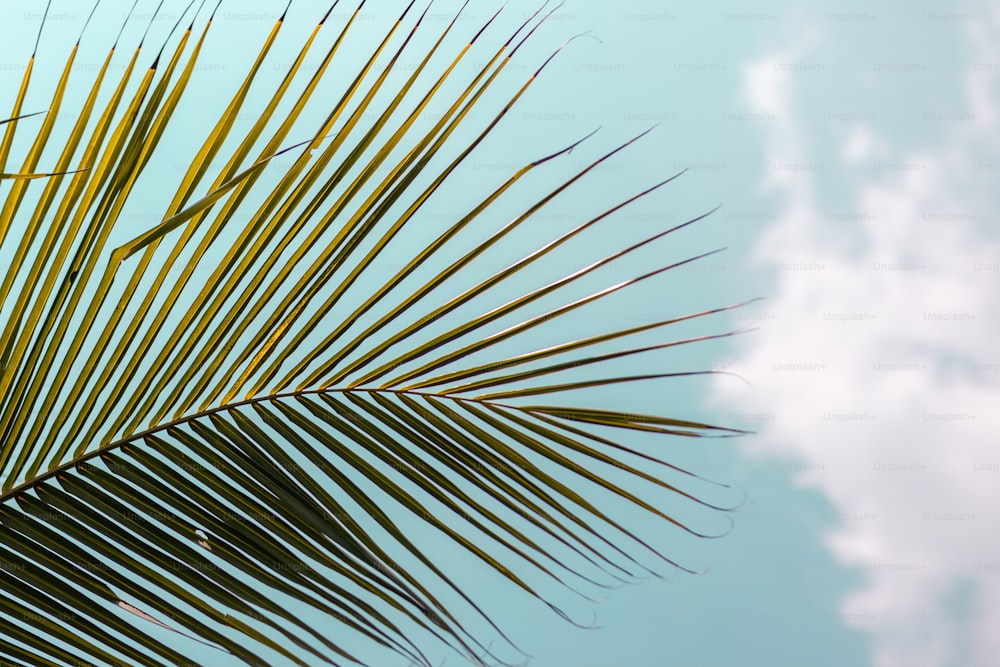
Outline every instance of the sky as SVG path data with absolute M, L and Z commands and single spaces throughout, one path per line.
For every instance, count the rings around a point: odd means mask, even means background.
M 1000 12 L 988 2 L 882 2 L 875 6 L 781 1 L 686 5 L 632 0 L 614 5 L 578 0 L 563 5 L 524 49 L 522 77 L 567 39 L 575 35 L 487 144 L 452 197 L 601 128 L 550 175 L 538 175 L 540 186 L 655 125 L 652 132 L 601 171 L 601 182 L 576 193 L 544 222 L 556 226 L 687 168 L 683 177 L 619 215 L 607 235 L 577 248 L 583 257 L 619 236 L 642 235 L 722 206 L 716 213 L 636 261 L 676 260 L 720 247 L 727 248 L 598 315 L 626 322 L 654 311 L 679 314 L 765 296 L 764 300 L 687 332 L 754 329 L 734 339 L 672 353 L 664 362 L 688 370 L 711 367 L 734 374 L 628 390 L 628 404 L 757 431 L 737 440 L 667 444 L 669 455 L 707 478 L 731 484 L 745 502 L 730 533 L 717 540 L 676 539 L 652 523 L 641 523 L 686 563 L 707 570 L 607 591 L 597 606 L 576 605 L 581 620 L 601 627 L 582 631 L 489 581 L 484 592 L 499 623 L 540 666 L 593 667 L 837 666 L 990 667 L 1000 652 L 1000 546 L 995 537 L 1000 496 L 996 406 L 1000 376 L 996 298 L 1000 289 L 1000 238 L 993 224 L 1000 174 Z M 221 102 L 211 94 L 254 50 L 285 3 L 223 1 L 198 85 L 204 106 Z M 3 0 L 0 84 L 12 92 L 39 18 L 21 4 Z M 75 3 L 58 1 L 42 44 L 58 63 L 86 17 Z M 289 15 L 289 34 L 308 32 L 325 3 L 296 1 Z M 380 1 L 369 6 L 371 31 L 398 13 L 401 3 Z M 473 0 L 459 29 L 477 28 L 495 5 Z M 158 166 L 168 176 L 185 154 L 181 132 Z M 91 40 L 102 48 L 118 27 L 109 21 L 92 27 Z M 428 23 L 441 26 L 458 4 L 440 2 Z M 129 3 L 105 2 L 106 17 L 122 19 Z M 535 7 L 513 1 L 508 12 L 518 18 Z M 199 110 L 194 107 L 177 127 L 196 126 Z
M 773 275 L 762 335 L 737 347 L 735 368 L 754 379 L 756 388 L 749 400 L 718 384 L 713 394 L 722 404 L 752 405 L 773 414 L 746 452 L 801 464 L 793 482 L 804 491 L 821 494 L 841 519 L 822 532 L 822 544 L 838 563 L 862 577 L 836 603 L 842 622 L 863 632 L 870 642 L 869 664 L 987 665 L 996 663 L 998 545 L 996 539 L 998 485 L 996 404 L 998 381 L 997 337 L 998 239 L 993 222 L 997 201 L 998 32 L 1000 14 L 988 3 L 920 4 L 894 10 L 846 12 L 783 22 L 771 44 L 742 65 L 744 99 L 749 109 L 774 119 L 761 128 L 760 139 L 770 171 L 757 181 L 762 194 L 780 201 L 778 215 L 755 240 L 751 263 Z M 773 62 L 803 63 L 803 68 L 776 69 Z

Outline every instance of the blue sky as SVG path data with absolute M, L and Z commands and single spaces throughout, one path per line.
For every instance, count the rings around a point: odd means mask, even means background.
M 627 321 L 652 309 L 676 314 L 766 296 L 767 301 L 687 333 L 760 327 L 739 339 L 675 353 L 663 362 L 687 370 L 712 367 L 738 372 L 754 386 L 725 375 L 711 381 L 684 380 L 621 397 L 635 406 L 758 430 L 745 440 L 668 444 L 670 454 L 710 479 L 727 482 L 749 496 L 731 534 L 715 541 L 676 537 L 636 514 L 629 517 L 662 538 L 667 553 L 708 572 L 612 590 L 595 609 L 597 630 L 579 630 L 471 569 L 500 624 L 543 667 L 643 667 L 908 665 L 985 667 L 998 653 L 1000 550 L 991 533 L 997 522 L 998 428 L 993 413 L 1000 376 L 995 301 L 1000 283 L 1000 247 L 994 225 L 1000 157 L 1000 13 L 985 2 L 882 2 L 875 8 L 781 1 L 678 6 L 632 1 L 615 5 L 577 0 L 560 8 L 525 48 L 514 86 L 563 41 L 577 34 L 497 132 L 451 196 L 459 203 L 464 191 L 602 128 L 551 173 L 538 174 L 538 188 L 657 123 L 656 130 L 601 172 L 601 180 L 562 203 L 547 223 L 557 226 L 688 167 L 685 176 L 621 214 L 606 232 L 578 248 L 582 258 L 619 238 L 655 231 L 722 205 L 717 213 L 636 261 L 656 263 L 726 246 L 726 250 L 597 315 Z M 204 105 L 225 103 L 212 94 L 252 54 L 283 4 L 260 1 L 223 4 L 196 85 Z M 5 1 L 0 7 L 3 30 L 2 89 L 13 90 L 37 28 L 35 12 Z M 85 15 L 74 3 L 58 2 L 40 52 L 51 50 L 54 73 Z M 286 57 L 326 4 L 295 1 L 283 38 Z M 130 3 L 104 2 L 106 21 L 88 33 L 99 55 Z M 398 13 L 401 2 L 371 2 L 364 28 L 375 33 Z M 186 154 L 181 131 L 158 165 L 167 178 Z M 463 36 L 487 16 L 485 3 L 473 0 L 459 31 Z M 440 27 L 457 5 L 441 1 L 427 24 Z M 511 2 L 505 27 L 535 8 L 527 2 Z M 178 128 L 198 126 L 198 106 Z M 542 230 L 519 241 L 528 246 L 546 238 Z M 592 607 L 575 605 L 585 622 Z

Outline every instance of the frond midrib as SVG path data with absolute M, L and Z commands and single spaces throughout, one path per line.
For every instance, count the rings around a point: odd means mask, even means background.
M 208 417 L 214 414 L 233 411 L 239 408 L 264 403 L 274 402 L 282 399 L 333 394 L 362 393 L 418 396 L 428 398 L 445 399 L 460 402 L 468 402 L 523 411 L 523 407 L 494 400 L 460 396 L 443 392 L 419 391 L 380 387 L 346 386 L 342 387 L 316 388 L 264 395 L 216 406 L 156 425 L 106 444 L 80 455 L 28 480 L 23 481 L 0 495 L 0 505 L 5 504 L 21 493 L 93 459 L 134 442 L 169 429 Z

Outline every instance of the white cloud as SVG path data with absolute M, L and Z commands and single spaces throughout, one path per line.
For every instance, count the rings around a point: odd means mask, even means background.
M 876 148 L 876 141 L 869 127 L 863 124 L 858 124 L 851 129 L 849 137 L 845 142 L 841 154 L 842 160 L 846 163 L 857 164 L 870 159 L 875 155 Z
M 719 400 L 775 415 L 746 446 L 755 453 L 792 457 L 804 463 L 797 481 L 826 495 L 843 518 L 826 543 L 838 560 L 863 572 L 864 585 L 842 603 L 844 620 L 873 634 L 873 663 L 935 667 L 999 664 L 1000 644 L 1000 456 L 1000 234 L 990 232 L 1000 208 L 995 184 L 1000 177 L 1000 128 L 1000 74 L 970 66 L 963 76 L 969 122 L 953 124 L 940 142 L 904 151 L 891 148 L 891 117 L 854 124 L 834 154 L 842 163 L 826 170 L 771 169 L 762 186 L 783 199 L 783 216 L 760 237 L 755 258 L 766 268 L 777 268 L 774 288 L 764 308 L 776 319 L 744 346 L 737 370 L 756 384 L 752 394 L 725 381 L 716 386 Z M 799 110 L 805 103 L 795 77 L 767 69 L 786 54 L 772 54 L 745 69 L 748 107 L 778 117 L 766 139 L 767 163 L 814 164 L 823 160 L 805 138 L 823 129 Z M 978 20 L 965 27 L 971 63 L 1000 63 L 1000 12 L 982 8 Z M 839 172 L 866 160 L 880 163 L 870 179 L 856 184 Z M 828 214 L 818 200 L 843 194 L 839 214 Z

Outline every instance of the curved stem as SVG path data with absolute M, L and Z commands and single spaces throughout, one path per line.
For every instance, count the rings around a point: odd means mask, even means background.
M 266 402 L 271 402 L 286 398 L 294 398 L 302 396 L 339 393 L 399 394 L 452 400 L 522 410 L 519 406 L 501 403 L 497 401 L 455 396 L 445 393 L 427 392 L 381 388 L 354 387 L 299 390 L 262 396 L 222 405 L 201 411 L 161 424 L 107 444 L 73 458 L 31 479 L 19 484 L 0 496 L 0 505 L 21 493 L 96 457 L 161 431 L 204 418 L 216 413 L 233 411 L 238 408 Z

